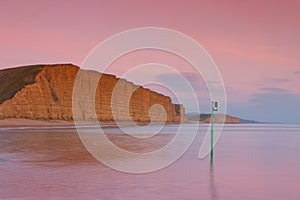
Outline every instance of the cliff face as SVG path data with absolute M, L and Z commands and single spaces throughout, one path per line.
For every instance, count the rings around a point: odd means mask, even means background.
M 42 65 L 0 70 L 0 119 L 9 118 L 46 119 L 67 120 L 73 120 L 72 107 L 72 95 L 74 83 L 79 67 L 69 64 L 61 65 Z M 129 121 L 131 120 L 145 122 L 150 120 L 150 114 L 154 121 L 162 121 L 165 117 L 168 122 L 179 122 L 184 114 L 184 108 L 180 105 L 172 104 L 171 99 L 168 97 L 149 90 L 122 79 L 116 78 L 116 76 L 107 74 L 102 74 L 95 93 L 95 106 L 97 118 L 101 121 Z M 165 112 L 161 109 L 164 108 Z

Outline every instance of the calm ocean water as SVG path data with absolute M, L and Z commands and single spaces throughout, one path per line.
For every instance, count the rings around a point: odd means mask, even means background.
M 238 200 L 254 199 L 259 200 L 274 200 L 278 199 L 300 200 L 300 125 L 243 124 L 245 125 L 226 125 L 222 135 L 215 149 L 214 163 L 211 167 L 209 156 L 199 161 L 198 156 L 199 148 L 208 126 L 202 124 L 196 139 L 190 148 L 177 162 L 166 168 L 155 172 L 144 174 L 130 174 L 116 171 L 105 166 L 93 158 L 83 146 L 77 134 L 75 129 L 64 127 L 41 129 L 37 128 L 17 129 L 0 129 L 0 199 L 101 199 L 105 200 L 116 199 L 125 200 L 130 199 L 161 200 L 170 199 Z M 177 129 L 177 125 L 167 125 L 162 131 L 167 134 L 137 144 L 123 135 L 117 128 L 107 128 L 106 132 L 112 140 L 121 147 L 142 151 L 154 150 L 162 146 L 172 138 Z M 188 134 L 188 126 L 196 125 L 186 125 Z

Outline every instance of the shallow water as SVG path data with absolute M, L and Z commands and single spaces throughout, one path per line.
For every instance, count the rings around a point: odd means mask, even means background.
M 214 162 L 211 166 L 209 156 L 199 161 L 198 156 L 199 148 L 208 125 L 202 125 L 195 141 L 186 153 L 176 162 L 170 166 L 161 170 L 145 174 L 131 174 L 116 171 L 102 164 L 91 156 L 81 143 L 75 129 L 65 127 L 42 129 L 37 128 L 17 129 L 0 129 L 0 199 L 102 199 L 106 200 L 113 199 L 125 200 L 130 199 L 162 200 L 167 199 L 212 199 L 216 200 L 259 199 L 267 200 L 282 199 L 300 199 L 300 125 L 281 125 L 245 124 L 243 125 L 226 125 L 222 135 L 215 149 Z M 110 139 L 122 148 L 141 152 L 154 150 L 163 146 L 172 139 L 177 129 L 177 125 L 167 125 L 162 131 L 162 135 L 138 142 L 122 135 L 119 129 L 109 128 L 105 129 Z M 135 132 L 134 128 L 128 130 Z M 147 131 L 151 132 L 151 128 Z

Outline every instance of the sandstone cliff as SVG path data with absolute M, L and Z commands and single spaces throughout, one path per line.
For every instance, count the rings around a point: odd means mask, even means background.
M 80 67 L 70 64 L 61 64 L 59 65 L 39 65 L 0 70 L 0 119 L 11 118 L 43 119 L 64 120 L 73 120 L 72 107 L 72 95 L 74 82 Z M 152 120 L 157 121 L 162 121 L 165 117 L 168 122 L 179 122 L 184 114 L 184 109 L 182 105 L 173 104 L 170 98 L 134 84 L 126 80 L 117 78 L 116 76 L 107 74 L 101 74 L 101 78 L 98 83 L 95 95 L 95 108 L 97 118 L 101 121 L 129 121 L 131 120 L 144 122 L 148 122 L 151 116 Z M 84 93 L 77 95 L 84 95 Z M 96 72 L 90 72 L 95 74 Z

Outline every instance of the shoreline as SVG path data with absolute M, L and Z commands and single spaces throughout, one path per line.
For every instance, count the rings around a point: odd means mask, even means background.
M 57 127 L 62 126 L 66 127 L 75 128 L 75 124 L 73 121 L 57 120 L 39 120 L 35 119 L 15 118 L 8 118 L 6 119 L 0 119 L 0 128 L 12 128 L 33 127 Z M 125 121 L 118 124 L 114 121 L 105 121 L 107 122 L 100 121 L 99 124 L 105 128 L 115 128 L 120 127 L 117 125 L 124 127 L 128 126 L 132 126 L 132 122 Z M 202 121 L 198 122 L 198 123 L 194 121 L 184 121 L 183 124 L 207 124 Z M 145 126 L 149 124 L 148 122 L 135 122 L 135 124 L 141 126 Z M 80 126 L 93 126 L 96 124 L 83 124 Z M 169 122 L 165 124 L 179 124 L 181 123 L 175 122 Z M 241 122 L 236 124 L 248 124 L 250 123 L 244 123 Z M 155 122 L 152 124 L 162 124 L 158 122 L 155 123 Z M 224 123 L 227 124 L 234 124 L 236 123 Z
M 0 122 L 0 128 L 11 128 L 32 127 L 55 127 L 60 126 L 71 127 L 69 128 L 75 127 L 75 123 L 73 121 L 57 120 L 37 120 L 33 119 L 15 118 L 8 118 L 6 119 L 1 119 Z M 113 121 L 108 121 L 106 122 L 99 122 L 100 125 L 105 127 L 106 128 L 113 128 L 118 127 L 117 123 Z M 129 126 L 133 123 L 124 121 L 125 122 L 120 122 L 118 123 L 122 126 Z M 149 124 L 150 123 L 144 122 L 136 122 L 137 125 L 144 126 Z M 167 123 L 165 124 L 180 124 L 176 122 L 171 122 Z M 88 126 L 92 124 L 90 124 L 82 124 L 82 126 Z M 185 122 L 183 123 L 189 124 L 189 122 Z M 156 124 L 162 124 L 158 122 L 157 122 Z
M 64 126 L 68 126 L 72 127 L 74 126 L 74 122 L 61 120 L 34 120 L 30 119 L 14 118 L 10 118 L 6 119 L 1 119 L 0 122 L 0 128 L 10 128 L 29 127 L 47 127 Z

